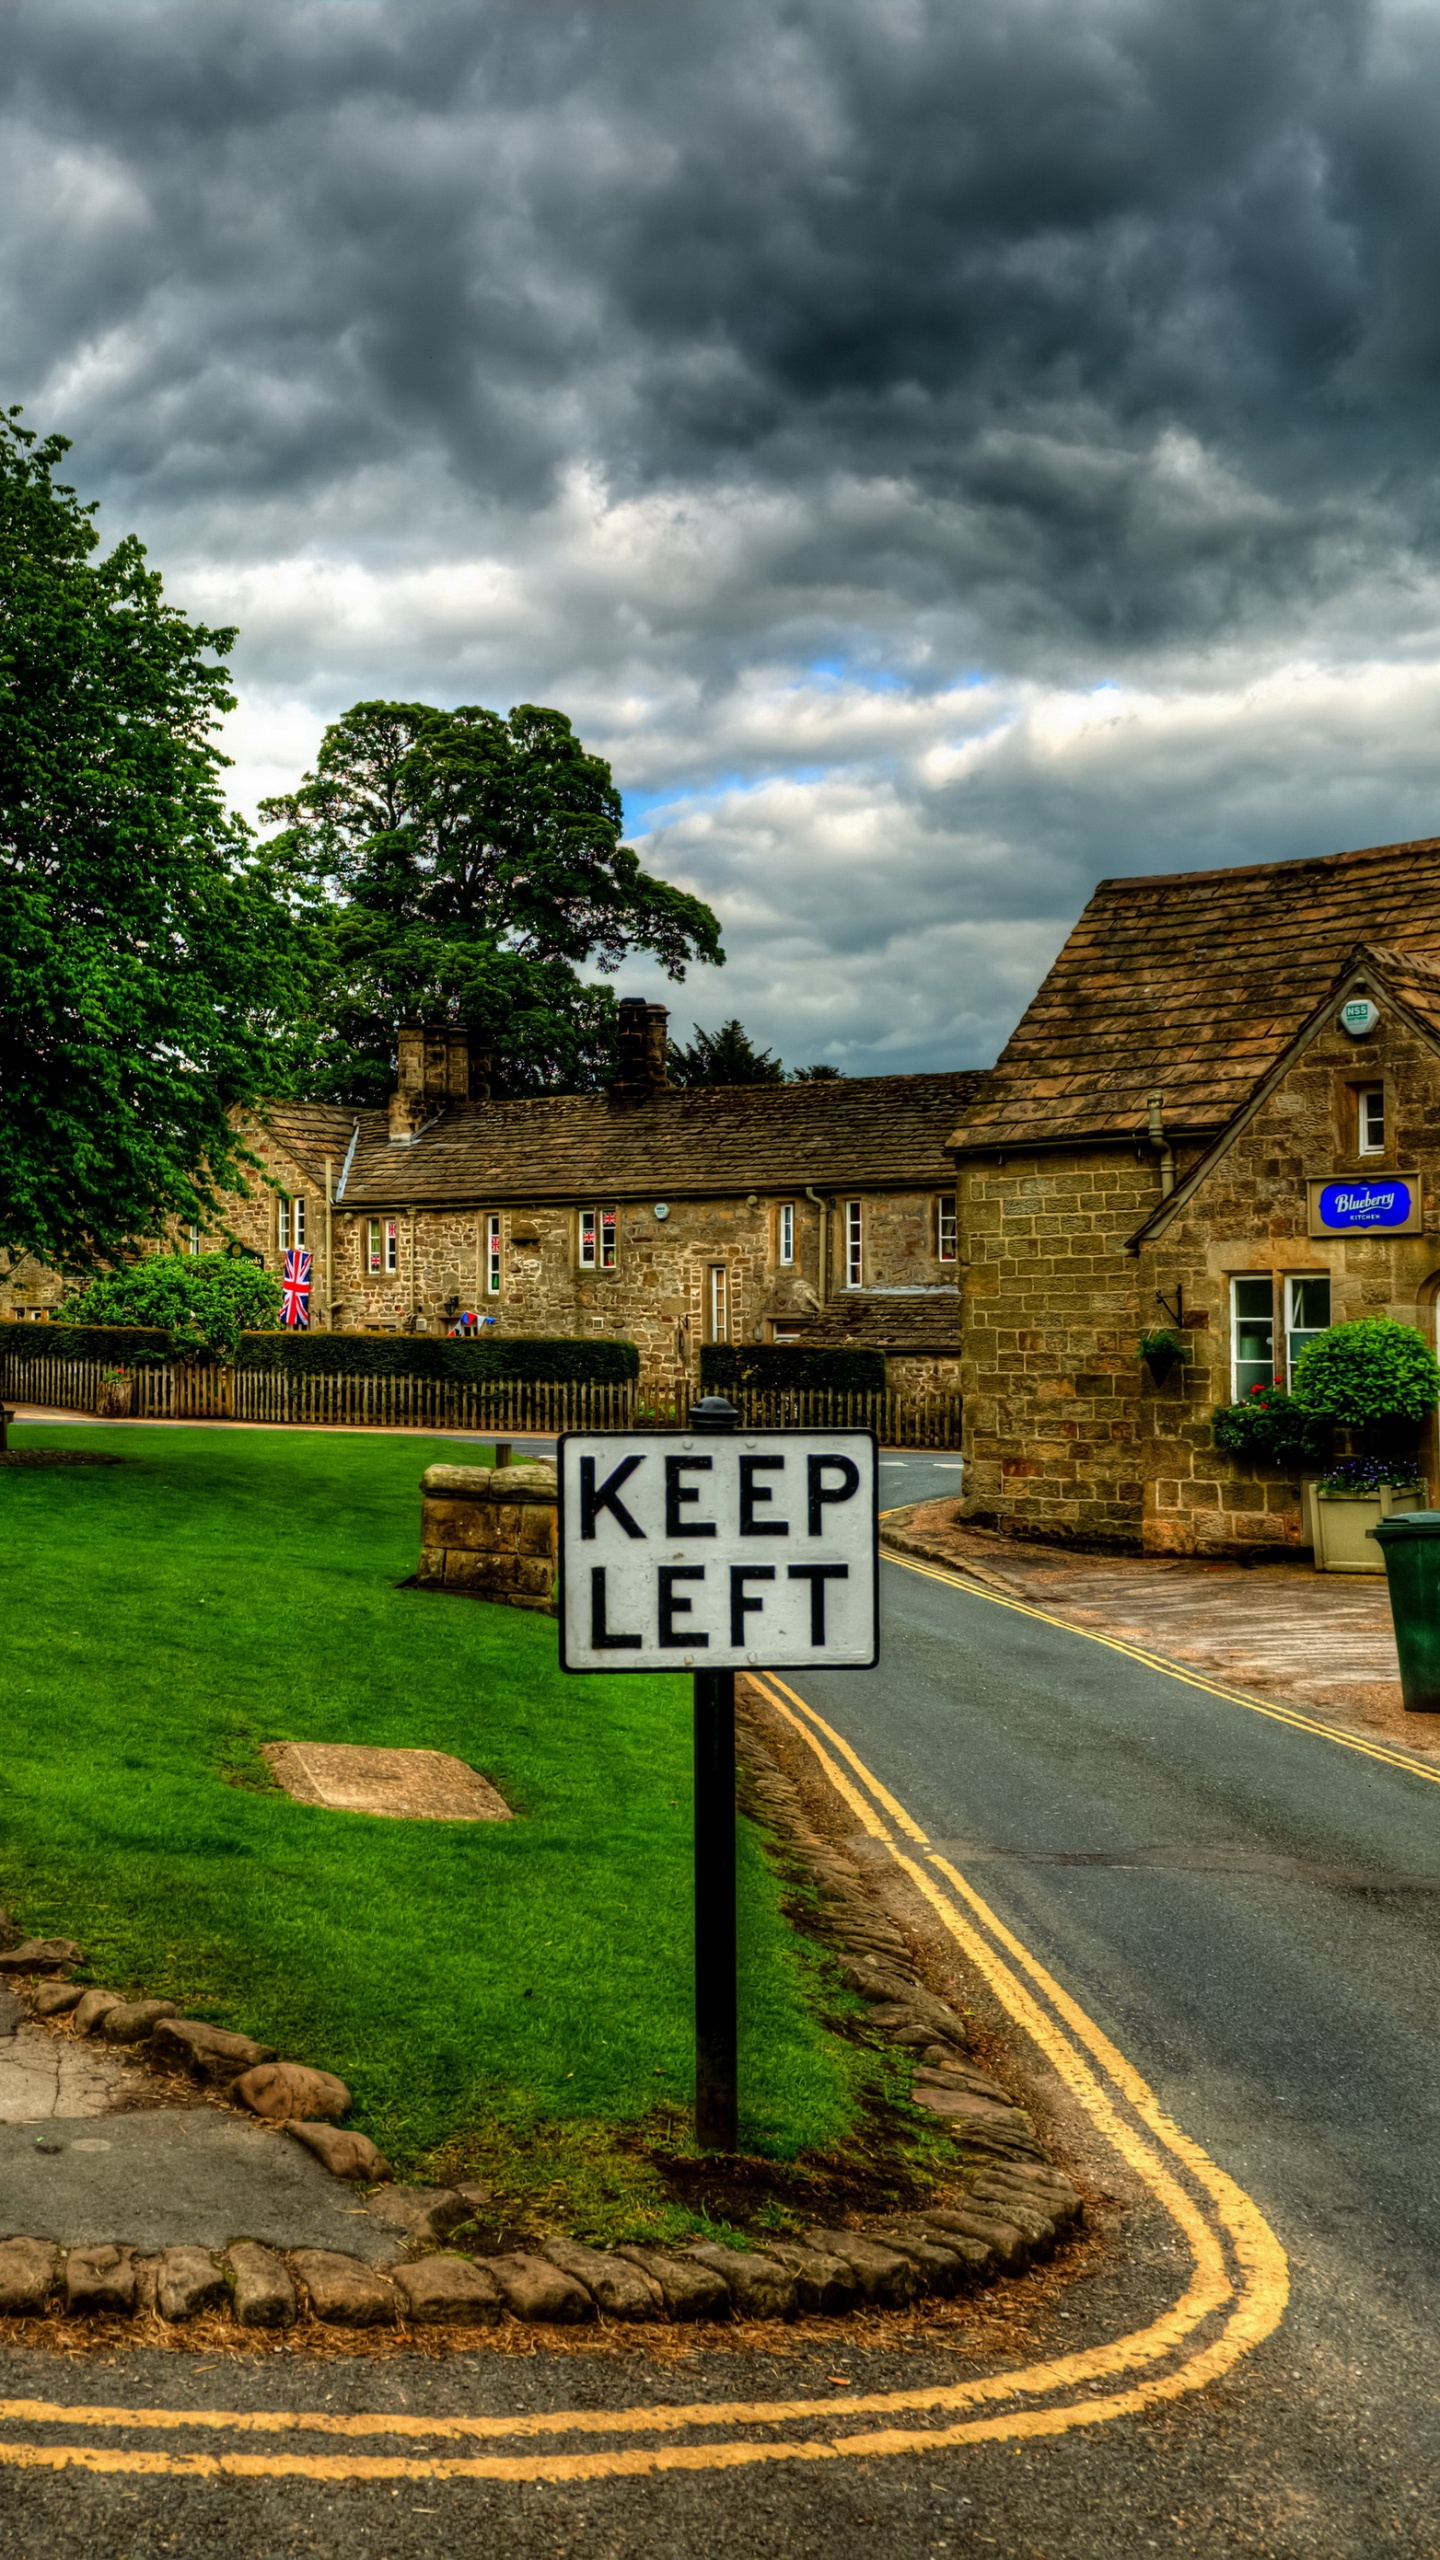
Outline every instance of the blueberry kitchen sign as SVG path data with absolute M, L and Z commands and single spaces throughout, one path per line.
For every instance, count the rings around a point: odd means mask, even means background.
M 1420 1231 L 1422 1220 L 1421 1184 L 1418 1176 L 1380 1175 L 1316 1180 L 1309 1182 L 1309 1231 L 1312 1236 L 1358 1233 L 1412 1233 Z

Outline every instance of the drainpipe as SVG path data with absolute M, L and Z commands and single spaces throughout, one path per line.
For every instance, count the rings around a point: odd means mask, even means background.
M 820 1213 L 818 1232 L 818 1299 L 822 1310 L 828 1301 L 829 1221 L 829 1204 L 807 1183 L 804 1196 L 816 1205 Z
M 325 1330 L 332 1330 L 335 1305 L 333 1294 L 333 1160 L 328 1156 L 324 1159 L 325 1191 L 324 1259 L 325 1263 Z
M 1147 1095 L 1148 1133 L 1150 1142 L 1159 1155 L 1160 1178 L 1162 1198 L 1172 1196 L 1175 1186 L 1175 1161 L 1173 1151 L 1165 1134 L 1162 1117 L 1163 1095 L 1157 1091 Z

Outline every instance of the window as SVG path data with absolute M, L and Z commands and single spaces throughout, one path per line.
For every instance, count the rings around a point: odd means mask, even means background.
M 398 1220 L 371 1218 L 368 1222 L 367 1253 L 367 1271 L 370 1276 L 381 1276 L 395 1273 L 398 1268 Z
M 501 1218 L 497 1213 L 487 1216 L 485 1227 L 485 1286 L 487 1294 L 499 1295 L 501 1287 Z
M 958 1259 L 957 1205 L 953 1195 L 942 1195 L 937 1203 L 936 1248 L 938 1260 L 944 1263 L 955 1263 Z
M 291 1206 L 291 1242 L 297 1248 L 304 1248 L 306 1241 L 306 1203 L 303 1197 L 292 1197 Z
M 863 1257 L 862 1204 L 857 1199 L 844 1204 L 846 1286 L 855 1290 L 863 1285 Z
M 781 1265 L 793 1265 L 795 1258 L 795 1205 L 792 1201 L 780 1204 L 778 1215 L 778 1259 Z
M 617 1263 L 618 1215 L 614 1208 L 601 1209 L 587 1208 L 579 1211 L 579 1265 L 583 1269 L 615 1270 Z
M 725 1343 L 729 1338 L 728 1269 L 722 1264 L 712 1264 L 708 1272 L 708 1301 L 707 1310 L 708 1338 L 713 1343 Z
M 1274 1291 L 1271 1276 L 1233 1279 L 1232 1288 L 1233 1400 L 1242 1401 L 1255 1387 L 1269 1387 L 1275 1383 L 1274 1324 Z
M 1386 1145 L 1384 1087 L 1379 1085 L 1360 1088 L 1357 1095 L 1358 1113 L 1358 1152 L 1363 1155 L 1384 1155 Z
M 192 1223 L 188 1229 L 188 1253 L 192 1256 L 199 1256 L 201 1252 L 201 1232 L 198 1225 Z
M 1293 1382 L 1294 1370 L 1302 1352 L 1315 1337 L 1331 1323 L 1331 1285 L 1329 1273 L 1291 1276 L 1285 1280 L 1286 1310 L 1287 1385 Z
M 304 1198 L 296 1196 L 288 1200 L 281 1196 L 277 1203 L 277 1246 L 282 1253 L 291 1247 L 303 1248 L 306 1240 L 306 1204 Z

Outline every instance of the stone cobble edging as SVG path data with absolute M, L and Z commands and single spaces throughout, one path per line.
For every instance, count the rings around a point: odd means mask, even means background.
M 904 1936 L 878 1907 L 853 1859 L 808 1827 L 799 1793 L 771 1755 L 740 1683 L 745 1784 L 753 1807 L 804 1864 L 820 1895 L 820 1927 L 846 1984 L 865 2003 L 863 2030 L 907 2053 L 916 2063 L 913 2096 L 954 2138 L 955 2167 L 936 2200 L 859 2226 L 820 2225 L 737 2249 L 708 2241 L 595 2249 L 569 2238 L 548 2238 L 521 2249 L 465 2251 L 460 2238 L 491 2202 L 488 2187 L 420 2188 L 398 2184 L 374 2142 L 339 2123 L 351 2094 L 335 2075 L 280 2058 L 269 2046 L 183 2015 L 173 2001 L 137 2000 L 71 1979 L 83 1956 L 73 1940 L 28 1940 L 0 1950 L 0 1974 L 22 1993 L 32 2014 L 190 2075 L 218 2102 L 244 2107 L 301 2141 L 333 2174 L 370 2188 L 360 2209 L 396 2232 L 397 2257 L 381 2266 L 329 2249 L 280 2250 L 237 2236 L 222 2251 L 184 2245 L 145 2254 L 123 2242 L 67 2248 L 52 2238 L 0 2232 L 0 2317 L 153 2315 L 176 2324 L 219 2311 L 243 2329 L 285 2329 L 307 2317 L 339 2329 L 663 2321 L 772 2320 L 907 2305 L 1020 2272 L 1079 2224 L 1079 2191 L 1045 2156 L 1029 2115 L 972 2057 L 964 2019 L 926 1986 Z

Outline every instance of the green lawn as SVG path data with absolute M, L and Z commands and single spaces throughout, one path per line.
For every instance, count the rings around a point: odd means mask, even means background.
M 352 2115 L 404 2170 L 468 2160 L 602 2229 L 651 2221 L 660 2191 L 637 2136 L 690 2097 L 689 1686 L 678 1677 L 564 1678 L 550 1619 L 398 1587 L 417 1562 L 420 1471 L 437 1458 L 486 1457 L 451 1440 L 290 1432 L 32 1427 L 15 1433 L 15 1448 L 91 1448 L 124 1456 L 123 1467 L 0 1470 L 5 1748 L 0 1773 L 0 1897 L 31 1932 L 79 1936 L 94 1979 L 163 1996 L 341 2074 L 356 2094 Z M 854 2119 L 854 2049 L 825 2031 L 806 2002 L 809 1953 L 787 1928 L 757 1836 L 740 1825 L 743 2143 L 780 2159 L 845 2140 Z M 258 1746 L 285 1738 L 436 1747 L 491 1776 L 520 1818 L 497 1825 L 389 1821 L 299 1805 L 272 1788 Z

